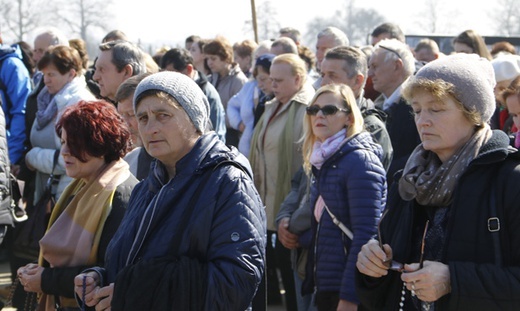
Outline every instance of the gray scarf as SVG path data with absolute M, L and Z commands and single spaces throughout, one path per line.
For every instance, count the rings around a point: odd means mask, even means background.
M 435 153 L 425 150 L 422 144 L 416 147 L 407 162 L 403 172 L 403 175 L 399 182 L 399 193 L 403 199 L 408 201 L 415 199 L 419 204 L 427 206 L 448 206 L 452 200 L 452 195 L 460 177 L 466 169 L 471 161 L 477 156 L 482 145 L 486 143 L 491 136 L 492 132 L 487 124 L 484 128 L 477 130 L 465 145 L 447 161 L 442 163 Z
M 54 99 L 56 94 L 50 94 L 46 86 L 40 91 L 37 97 L 37 108 L 38 108 L 36 116 L 36 129 L 39 130 L 43 129 L 46 125 L 50 123 L 57 114 L 57 106 Z

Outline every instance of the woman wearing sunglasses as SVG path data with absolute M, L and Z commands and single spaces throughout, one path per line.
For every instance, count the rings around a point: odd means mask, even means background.
M 457 54 L 434 61 L 423 67 L 402 91 L 414 111 L 415 121 L 422 143 L 415 149 L 402 172 L 390 190 L 385 214 L 381 221 L 379 239 L 369 241 L 359 253 L 357 265 L 360 272 L 357 287 L 362 306 L 367 310 L 520 310 L 520 235 L 516 229 L 520 226 L 519 202 L 520 194 L 520 159 L 516 150 L 509 147 L 509 139 L 503 131 L 491 131 L 488 123 L 495 109 L 493 89 L 495 83 L 493 69 L 489 61 L 474 54 Z
M 385 171 L 381 162 L 382 148 L 373 141 L 370 134 L 364 130 L 363 119 L 351 89 L 344 85 L 328 85 L 319 89 L 312 100 L 304 120 L 304 141 L 303 146 L 304 168 L 311 177 L 311 204 L 314 216 L 312 220 L 313 245 L 309 247 L 310 251 L 304 288 L 307 291 L 316 288 L 316 301 L 318 310 L 356 310 L 359 302 L 355 292 L 354 279 L 356 258 L 360 249 L 376 232 L 376 225 L 386 200 L 386 179 Z M 334 217 L 353 233 L 353 237 L 349 237 L 335 222 Z

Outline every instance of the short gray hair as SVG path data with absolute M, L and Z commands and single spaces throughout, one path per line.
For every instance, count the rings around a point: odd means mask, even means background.
M 338 28 L 334 27 L 327 27 L 318 33 L 317 38 L 319 39 L 322 37 L 329 37 L 329 36 L 333 38 L 336 44 L 336 46 L 347 46 L 349 45 L 349 41 L 348 37 L 343 31 Z
M 133 70 L 132 74 L 135 75 L 141 74 L 146 72 L 146 62 L 143 51 L 136 45 L 128 41 L 121 40 L 117 40 L 100 44 L 98 48 L 102 51 L 112 51 L 112 62 L 119 72 L 127 65 L 130 65 Z
M 337 46 L 330 49 L 325 54 L 324 58 L 329 60 L 333 59 L 340 60 L 344 60 L 346 64 L 342 69 L 346 72 L 349 78 L 351 78 L 358 74 L 363 75 L 366 81 L 368 69 L 367 60 L 366 55 L 362 51 L 362 50 L 356 47 L 344 46 Z
M 277 39 L 272 43 L 271 48 L 279 46 L 280 47 L 281 47 L 283 52 L 286 53 L 294 54 L 298 54 L 298 48 L 295 42 L 291 39 L 287 37 L 281 37 Z
M 407 76 L 411 76 L 415 71 L 415 59 L 409 47 L 404 43 L 396 39 L 384 39 L 377 43 L 374 50 L 382 49 L 386 54 L 384 60 L 386 62 L 392 60 L 396 60 L 401 59 L 403 66 L 405 72 Z

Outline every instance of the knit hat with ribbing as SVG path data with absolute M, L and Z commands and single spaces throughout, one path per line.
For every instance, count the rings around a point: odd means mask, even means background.
M 495 99 L 493 91 L 495 84 L 495 79 L 493 67 L 487 59 L 480 57 L 476 54 L 471 54 L 459 53 L 438 59 L 429 63 L 420 69 L 416 74 L 415 79 L 427 79 L 433 81 L 439 79 L 454 85 L 455 97 L 469 110 L 475 110 L 481 115 L 484 122 L 488 122 L 496 109 Z
M 145 91 L 152 90 L 157 90 L 162 91 L 172 96 L 180 105 L 185 111 L 197 130 L 204 134 L 209 121 L 209 104 L 207 98 L 196 83 L 189 76 L 175 72 L 164 71 L 152 75 L 142 80 L 137 87 L 133 99 L 134 110 L 136 110 L 138 102 L 142 99 L 142 95 Z

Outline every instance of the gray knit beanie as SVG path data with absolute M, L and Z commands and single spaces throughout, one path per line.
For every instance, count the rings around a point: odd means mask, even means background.
M 475 54 L 458 53 L 438 59 L 429 63 L 420 69 L 416 74 L 415 79 L 422 79 L 435 80 L 439 79 L 454 85 L 456 98 L 469 110 L 475 110 L 481 114 L 483 122 L 488 122 L 495 111 L 496 105 L 493 91 L 495 84 L 495 77 L 493 67 L 488 60 Z
M 136 111 L 138 102 L 142 99 L 142 95 L 145 91 L 152 90 L 157 90 L 162 91 L 172 96 L 180 105 L 185 111 L 197 130 L 205 134 L 209 119 L 209 104 L 207 98 L 197 84 L 189 76 L 175 72 L 164 71 L 152 75 L 142 80 L 138 85 L 134 94 L 133 103 L 135 112 Z

